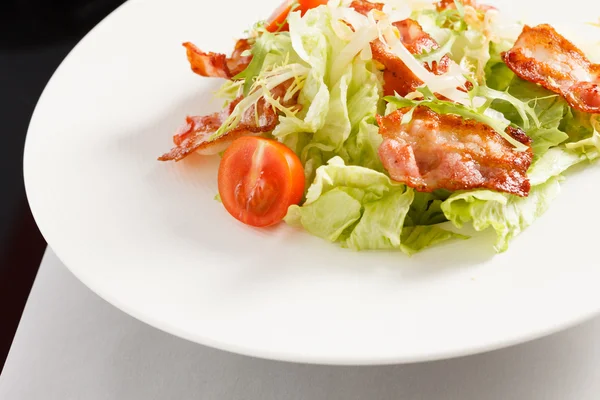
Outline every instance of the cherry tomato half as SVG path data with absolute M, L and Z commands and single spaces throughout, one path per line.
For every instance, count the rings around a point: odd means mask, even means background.
M 269 32 L 284 31 L 288 31 L 289 27 L 286 21 L 287 17 L 291 10 L 295 0 L 286 0 L 276 9 L 267 21 L 267 29 Z M 297 0 L 299 7 L 296 9 L 301 12 L 301 16 L 305 14 L 307 10 L 317 7 L 321 5 L 327 4 L 328 0 Z
M 305 181 L 303 166 L 294 152 L 284 145 L 278 142 L 259 137 L 248 136 L 235 140 L 225 152 L 221 161 L 218 174 L 218 183 L 219 193 L 224 206 L 231 215 L 243 223 L 257 227 L 264 227 L 273 225 L 281 221 L 285 216 L 290 205 L 299 203 L 303 197 Z

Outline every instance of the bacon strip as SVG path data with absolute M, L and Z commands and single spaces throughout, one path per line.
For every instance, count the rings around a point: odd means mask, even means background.
M 191 154 L 196 152 L 202 155 L 209 155 L 216 154 L 226 149 L 232 141 L 242 136 L 257 135 L 271 131 L 275 128 L 278 122 L 278 116 L 273 107 L 262 96 L 255 105 L 245 110 L 237 127 L 215 140 L 209 141 L 210 136 L 217 131 L 244 97 L 240 96 L 231 103 L 222 111 L 205 116 L 194 116 L 186 118 L 186 124 L 180 128 L 173 138 L 175 147 L 170 151 L 157 159 L 161 161 L 179 161 Z M 277 99 L 286 107 L 291 107 L 297 104 L 297 95 L 286 101 L 282 101 L 292 82 L 291 80 L 281 84 L 271 90 L 272 96 Z
M 383 10 L 384 4 L 382 3 L 376 3 L 365 0 L 355 0 L 350 4 L 350 8 L 352 8 L 358 12 L 364 15 L 367 15 L 371 10 L 375 9 L 381 11 Z
M 404 63 L 399 57 L 388 51 L 385 45 L 378 39 L 371 43 L 373 58 L 385 66 L 384 75 L 384 95 L 394 95 L 395 92 L 402 96 L 405 96 L 424 84 Z M 417 55 L 434 50 L 439 48 L 438 43 L 428 34 L 423 30 L 419 23 L 411 19 L 407 19 L 393 24 L 399 31 L 401 40 L 404 45 L 411 54 Z M 441 75 L 447 72 L 450 66 L 451 60 L 447 55 L 441 58 L 439 63 L 435 62 L 431 63 L 431 67 L 428 63 L 424 64 L 425 68 L 437 75 Z
M 404 96 L 414 91 L 424 83 L 415 76 L 413 72 L 409 69 L 399 57 L 388 51 L 385 45 L 378 39 L 371 43 L 371 47 L 373 58 L 384 66 L 384 93 L 387 97 L 396 93 Z M 400 33 L 400 39 L 409 52 L 414 55 L 418 55 L 424 52 L 429 52 L 439 48 L 439 44 L 427 33 L 423 30 L 419 23 L 411 19 L 405 19 L 405 20 L 393 23 Z M 368 14 L 371 10 L 383 10 L 384 3 L 375 3 L 365 0 L 354 0 L 349 7 L 364 15 Z M 425 68 L 437 75 L 441 75 L 449 70 L 451 59 L 446 55 L 438 62 L 433 62 L 431 66 L 427 63 L 424 64 Z
M 469 6 L 473 8 L 478 11 L 485 12 L 489 10 L 496 10 L 495 7 L 489 5 L 479 4 L 474 0 L 461 0 L 462 6 Z M 435 4 L 438 11 L 442 11 L 450 9 L 456 9 L 456 5 L 454 0 L 442 0 Z
M 230 79 L 239 73 L 246 69 L 252 58 L 251 56 L 242 56 L 243 52 L 250 49 L 251 45 L 247 39 L 241 39 L 237 41 L 234 51 L 229 58 L 224 54 L 208 52 L 208 53 L 202 51 L 192 43 L 188 42 L 183 44 L 187 51 L 187 57 L 192 69 L 196 74 L 207 77 L 214 77 Z
M 525 80 L 539 84 L 549 90 L 561 95 L 574 108 L 587 113 L 600 113 L 600 64 L 592 64 L 580 49 L 555 31 L 550 25 L 543 24 L 532 28 L 528 26 L 524 27 L 522 32 L 512 49 L 503 54 L 503 59 L 506 64 L 516 75 Z
M 217 131 L 233 111 L 243 97 L 239 97 L 226 108 L 220 112 L 201 117 L 195 116 L 186 118 L 186 123 L 174 136 L 173 140 L 176 146 L 169 152 L 157 159 L 161 161 L 181 160 L 194 152 L 204 155 L 216 154 L 221 151 L 225 150 L 232 141 L 242 136 L 259 134 L 273 130 L 277 124 L 277 115 L 271 106 L 262 97 L 255 106 L 248 109 L 244 112 L 241 120 L 237 127 L 213 141 L 209 141 L 210 136 Z
M 429 192 L 437 189 L 464 190 L 483 188 L 509 193 L 524 197 L 529 194 L 530 186 L 527 174 L 533 155 L 531 149 L 521 152 L 516 151 L 514 147 L 487 125 L 471 120 L 467 120 L 455 115 L 441 115 L 424 106 L 419 106 L 414 110 L 411 122 L 407 124 L 401 124 L 402 118 L 411 108 L 401 109 L 385 117 L 378 116 L 378 121 L 384 141 L 379 149 L 379 155 L 384 166 L 394 180 L 404 183 L 420 191 Z M 529 145 L 531 141 L 520 129 L 510 128 L 506 132 L 523 144 Z

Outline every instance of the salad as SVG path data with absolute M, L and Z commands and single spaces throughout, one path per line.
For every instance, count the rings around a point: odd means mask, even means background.
M 219 199 L 233 217 L 251 226 L 266 227 L 283 221 L 324 239 L 355 250 L 401 250 L 409 255 L 441 242 L 468 238 L 455 230 L 469 223 L 478 231 L 492 229 L 498 234 L 494 247 L 499 253 L 506 250 L 511 240 L 544 213 L 559 193 L 564 172 L 576 164 L 588 163 L 600 157 L 600 67 L 550 25 L 522 26 L 506 19 L 497 9 L 468 0 L 442 0 L 434 5 L 404 0 L 377 3 L 364 0 L 297 0 L 284 2 L 267 21 L 257 23 L 243 39 L 238 40 L 231 56 L 203 51 L 190 43 L 184 43 L 192 70 L 202 76 L 226 79 L 218 93 L 227 103 L 221 112 L 203 116 L 190 116 L 175 135 L 173 149 L 158 159 L 162 161 L 179 161 L 192 154 L 222 154 L 218 175 Z

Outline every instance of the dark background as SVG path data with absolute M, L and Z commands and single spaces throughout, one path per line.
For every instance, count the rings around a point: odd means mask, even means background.
M 29 121 L 41 92 L 59 64 L 80 39 L 102 19 L 121 4 L 125 0 L 0 0 L 0 128 L 2 132 L 2 153 L 0 163 L 0 372 L 3 366 L 46 246 L 45 242 L 34 222 L 26 200 L 22 175 L 23 148 Z

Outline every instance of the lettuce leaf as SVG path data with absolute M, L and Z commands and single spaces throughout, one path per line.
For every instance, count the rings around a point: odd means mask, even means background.
M 401 243 L 401 250 L 408 255 L 412 255 L 425 249 L 452 239 L 458 239 L 465 240 L 470 237 L 446 230 L 439 226 L 435 225 L 431 225 L 427 226 L 421 226 L 405 227 L 402 232 Z
M 252 60 L 245 70 L 234 77 L 233 81 L 244 79 L 243 90 L 243 95 L 247 97 L 256 79 L 260 74 L 262 70 L 284 63 L 296 63 L 301 61 L 292 50 L 291 41 L 289 33 L 285 32 L 271 33 L 261 29 L 260 35 L 255 40 L 251 50 Z
M 349 64 L 340 70 L 338 59 L 351 41 L 354 33 L 348 29 L 349 38 L 341 39 L 333 29 L 333 19 L 330 7 L 320 7 L 309 10 L 302 18 L 298 12 L 290 13 L 289 20 L 291 43 L 294 52 L 311 68 L 300 92 L 299 102 L 302 110 L 294 114 L 288 113 L 280 117 L 280 123 L 273 132 L 273 136 L 288 146 L 298 154 L 304 166 L 307 186 L 314 180 L 316 170 L 334 156 L 340 156 L 346 163 L 367 166 L 380 170 L 380 164 L 375 149 L 378 145 L 373 129 L 367 121 L 373 121 L 381 101 L 382 87 L 381 73 L 374 68 L 372 60 L 364 60 L 359 56 L 348 59 Z
M 485 84 L 490 88 L 501 91 L 505 91 L 516 76 L 504 62 L 501 56 L 502 52 L 509 50 L 512 45 L 512 43 L 505 41 L 500 42 L 491 42 L 489 48 L 490 58 L 485 67 Z
M 423 61 L 432 61 L 440 55 L 449 54 L 454 61 L 466 70 L 470 71 L 477 83 L 485 83 L 486 67 L 493 56 L 490 46 L 491 35 L 482 14 L 476 17 L 472 12 L 479 13 L 473 9 L 468 18 L 465 14 L 465 10 L 459 1 L 455 2 L 457 8 L 440 11 L 425 9 L 414 12 L 412 18 L 417 20 L 424 30 L 432 36 L 440 45 L 440 49 L 436 50 L 430 54 L 421 55 L 417 58 Z
M 593 128 L 593 131 L 590 137 L 585 138 L 575 142 L 570 142 L 565 145 L 567 149 L 576 154 L 590 161 L 600 158 L 600 133 L 597 129 Z
M 412 190 L 407 189 L 403 191 L 397 190 L 392 190 L 376 201 L 366 202 L 362 204 L 363 210 L 362 216 L 343 245 L 355 250 L 382 250 L 401 249 L 402 242 L 401 237 L 404 224 L 404 220 L 412 202 L 414 194 Z
M 361 218 L 362 203 L 346 191 L 339 188 L 334 188 L 319 196 L 314 202 L 308 203 L 301 207 L 297 206 L 291 206 L 285 220 L 289 225 L 301 226 L 313 235 L 332 242 L 335 242 L 348 236 L 346 231 Z
M 561 123 L 569 108 L 565 100 L 553 93 L 539 86 L 516 77 L 514 77 L 508 87 L 508 93 L 520 100 L 530 105 L 537 117 L 539 124 L 527 126 L 523 123 L 521 115 L 518 114 L 513 107 L 505 102 L 497 101 L 493 103 L 492 107 L 498 111 L 502 112 L 506 118 L 515 124 L 521 127 L 532 140 L 532 147 L 535 157 L 538 158 L 544 154 L 550 148 L 558 145 L 566 141 L 569 137 L 567 133 L 561 129 Z
M 482 231 L 491 227 L 496 231 L 497 239 L 494 247 L 496 251 L 503 252 L 508 249 L 509 241 L 533 223 L 535 219 L 542 215 L 548 208 L 550 204 L 558 195 L 560 191 L 559 178 L 554 177 L 542 184 L 532 188 L 527 198 L 507 195 L 487 190 L 480 190 L 453 194 L 450 198 L 443 203 L 441 207 L 447 217 L 455 226 L 460 228 L 466 223 L 470 222 L 477 231 Z
M 330 49 L 328 45 L 327 37 L 324 32 L 330 20 L 330 14 L 322 12 L 321 8 L 317 10 L 309 10 L 303 19 L 298 12 L 291 13 L 288 18 L 290 29 L 291 46 L 295 54 L 311 68 L 300 93 L 298 102 L 303 107 L 298 115 L 288 115 L 280 117 L 280 122 L 272 134 L 298 153 L 298 144 L 304 142 L 297 135 L 302 134 L 314 133 L 324 125 L 329 108 L 330 93 L 326 83 L 327 62 Z
M 407 216 L 405 226 L 415 226 L 424 225 L 422 226 L 435 225 L 441 223 L 448 221 L 447 220 L 441 208 L 442 201 L 448 198 L 448 196 L 435 193 L 415 192 L 415 197 Z
M 533 187 L 544 183 L 548 180 L 554 177 L 559 176 L 573 166 L 578 164 L 586 160 L 585 156 L 575 151 L 569 149 L 565 146 L 558 146 L 550 149 L 545 153 L 535 162 L 532 165 L 528 172 L 528 176 Z
M 568 137 L 569 137 L 568 142 L 575 142 L 580 141 L 591 136 L 594 130 L 591 119 L 591 114 L 581 112 L 571 108 L 569 108 L 561 124 L 561 130 L 567 133 Z
M 537 120 L 535 124 L 527 124 L 516 107 L 508 102 L 497 100 L 492 103 L 492 108 L 500 112 L 512 123 L 521 127 L 532 140 L 532 148 L 534 152 L 534 160 L 528 172 L 532 188 L 529 196 L 525 198 L 484 190 L 453 193 L 441 206 L 444 214 L 457 228 L 470 221 L 478 232 L 491 227 L 497 234 L 495 249 L 501 253 L 508 248 L 509 241 L 533 223 L 535 219 L 544 213 L 553 199 L 559 194 L 561 174 L 573 166 L 590 159 L 594 159 L 600 155 L 600 135 L 596 140 L 589 117 L 570 108 L 564 99 L 538 85 L 523 80 L 515 76 L 495 55 L 486 68 L 488 84 L 495 89 L 505 91 L 510 95 L 528 105 L 534 112 Z
M 529 175 L 532 187 L 528 197 L 523 198 L 507 194 L 484 190 L 479 190 L 454 193 L 440 205 L 445 217 L 460 229 L 465 223 L 471 222 L 477 231 L 482 231 L 491 227 L 496 231 L 497 239 L 494 248 L 499 252 L 506 251 L 510 240 L 532 224 L 534 220 L 543 214 L 560 192 L 560 186 L 561 174 L 571 167 L 587 159 L 586 157 L 562 146 L 552 148 L 542 155 L 530 168 Z
M 383 140 L 382 136 L 379 133 L 379 128 L 375 123 L 373 118 L 369 117 L 365 117 L 359 124 L 357 131 L 352 133 L 344 145 L 345 155 L 341 157 L 349 164 L 354 165 L 358 165 L 381 172 L 385 171 L 378 155 L 378 150 Z
M 432 227 L 414 226 L 404 229 L 405 221 L 415 197 L 415 192 L 401 183 L 394 182 L 385 174 L 363 167 L 346 165 L 340 157 L 333 157 L 328 163 L 317 170 L 315 181 L 309 188 L 304 206 L 291 206 L 285 219 L 288 224 L 303 227 L 311 234 L 355 250 L 398 250 L 411 254 L 430 246 L 452 238 L 463 238 L 463 236 L 444 230 L 440 227 Z M 408 241 L 405 245 L 403 238 Z
M 311 135 L 305 143 L 298 147 L 300 157 L 305 167 L 305 173 L 308 185 L 313 180 L 316 169 L 335 156 L 340 156 L 347 164 L 360 165 L 378 170 L 383 170 L 376 151 L 381 142 L 377 126 L 373 125 L 377 111 L 382 88 L 378 78 L 375 73 L 370 71 L 371 66 L 357 58 L 331 90 L 331 94 L 323 126 Z

